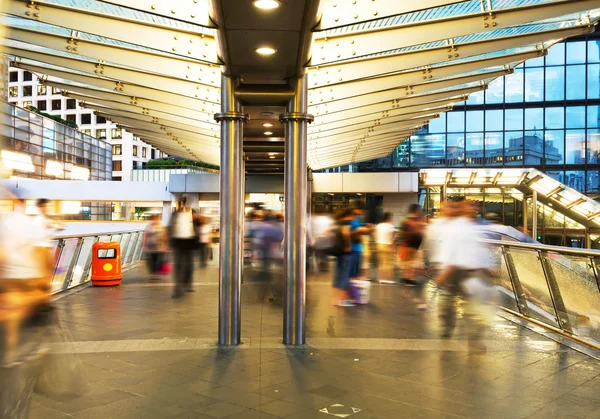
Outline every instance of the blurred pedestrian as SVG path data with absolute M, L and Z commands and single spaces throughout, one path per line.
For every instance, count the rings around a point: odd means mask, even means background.
M 45 199 L 38 199 L 36 204 L 38 211 L 38 215 L 34 217 L 39 221 L 45 230 L 52 236 L 61 231 L 65 230 L 65 226 L 63 224 L 56 221 L 51 218 L 51 213 L 50 209 L 51 205 L 49 200 Z
M 449 220 L 445 226 L 440 245 L 440 271 L 435 279 L 436 284 L 442 288 L 439 305 L 440 315 L 442 326 L 442 337 L 447 338 L 451 337 L 456 324 L 457 300 L 460 295 L 468 301 L 463 315 L 466 323 L 470 350 L 485 351 L 485 345 L 481 342 L 484 331 L 484 324 L 480 313 L 473 306 L 474 302 L 468 285 L 471 280 L 480 276 L 485 268 L 485 262 L 480 251 L 481 246 L 479 242 L 480 236 L 478 227 L 473 218 L 473 207 L 462 197 L 451 198 L 447 204 L 449 208 L 448 215 Z
M 346 209 L 339 212 L 332 234 L 332 243 L 329 252 L 336 257 L 336 262 L 334 276 L 333 291 L 334 305 L 344 307 L 349 307 L 354 305 L 350 297 L 349 290 L 349 283 L 351 275 L 352 262 L 352 243 L 350 227 L 354 214 L 353 209 Z
M 167 244 L 165 228 L 161 224 L 160 216 L 157 214 L 152 214 L 151 221 L 145 230 L 143 241 L 143 251 L 147 259 L 148 270 L 149 274 L 149 279 L 154 279 L 158 278 L 162 270 L 163 263 L 166 263 L 165 256 L 167 248 Z
M 350 222 L 350 229 L 352 245 L 352 251 L 350 273 L 350 279 L 359 280 L 366 280 L 363 270 L 363 255 L 364 251 L 363 236 L 370 234 L 373 228 L 371 224 L 365 225 L 363 217 L 364 217 L 364 208 L 358 206 L 353 209 L 352 219 Z
M 335 222 L 330 215 L 319 212 L 311 218 L 312 233 L 314 244 L 315 256 L 317 263 L 318 272 L 327 272 L 329 267 L 328 264 L 328 256 L 327 251 L 331 246 L 331 229 L 335 226 Z
M 393 242 L 396 230 L 392 223 L 393 215 L 388 212 L 383 215 L 383 220 L 375 227 L 375 235 L 377 262 L 377 278 L 379 282 L 386 283 L 392 283 L 392 276 L 393 268 L 395 260 Z
M 399 249 L 399 258 L 401 266 L 402 277 L 401 281 L 409 285 L 418 285 L 415 275 L 421 260 L 419 253 L 419 249 L 423 240 L 425 227 L 422 208 L 417 204 L 411 204 L 408 209 L 408 215 L 401 225 L 401 237 Z
M 199 246 L 200 264 L 201 268 L 207 267 L 209 256 L 210 247 L 212 238 L 211 239 L 212 227 L 208 218 L 204 216 L 201 216 L 199 226 Z
M 177 204 L 177 209 L 172 215 L 169 227 L 169 235 L 174 258 L 174 271 L 175 289 L 173 294 L 173 298 L 178 298 L 182 297 L 184 292 L 194 292 L 192 288 L 194 253 L 198 246 L 198 232 L 197 213 L 187 206 L 185 196 Z

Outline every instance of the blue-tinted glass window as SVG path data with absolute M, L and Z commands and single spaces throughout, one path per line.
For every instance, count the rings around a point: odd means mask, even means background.
M 445 133 L 446 131 L 446 113 L 441 113 L 439 118 L 432 119 L 429 124 L 429 128 L 428 132 L 431 133 Z
M 544 66 L 544 58 L 543 56 L 541 57 L 530 59 L 525 62 L 525 66 L 528 67 L 540 67 Z
M 524 115 L 523 117 L 524 111 L 521 109 L 507 109 L 505 112 L 505 130 L 509 131 L 512 130 L 523 130 L 523 122 Z
M 565 137 L 565 158 L 567 164 L 584 164 L 586 159 L 585 144 L 585 130 L 567 130 Z
M 499 131 L 503 130 L 503 123 L 504 119 L 502 110 L 485 110 L 485 131 Z
M 459 111 L 455 112 L 447 112 L 447 122 L 448 132 L 464 132 L 465 128 L 465 120 L 464 122 L 465 114 L 463 111 Z
M 565 78 L 565 69 L 562 65 L 561 67 L 546 67 L 546 74 L 545 85 L 546 91 L 546 101 L 560 100 L 564 100 Z
M 524 84 L 524 74 L 522 69 L 516 68 L 513 74 L 505 76 L 505 101 L 508 103 L 512 103 L 523 102 Z
M 546 130 L 544 134 L 545 146 L 545 162 L 547 165 L 564 164 L 564 130 Z
M 585 99 L 585 88 L 586 66 L 582 65 L 577 65 L 575 66 L 567 66 L 566 77 L 566 100 L 581 99 Z
M 544 100 L 544 68 L 527 68 L 525 71 L 525 102 L 535 102 Z
M 600 64 L 590 64 L 587 68 L 588 71 L 587 96 L 590 99 L 596 99 L 600 98 Z
M 586 62 L 586 50 L 587 46 L 585 41 L 579 41 L 575 42 L 570 42 L 566 43 L 566 60 L 567 64 L 577 64 Z
M 523 166 L 523 132 L 506 132 L 505 135 L 505 151 L 504 149 L 505 158 L 504 156 L 505 165 L 512 166 Z
M 594 105 L 589 105 L 591 106 L 587 106 L 587 127 L 589 128 L 593 128 L 600 127 L 600 106 Z
M 587 130 L 587 163 L 592 164 L 600 164 L 599 158 L 600 150 L 600 130 Z
M 587 192 L 590 193 L 595 193 L 600 192 L 600 173 L 597 169 L 592 171 L 588 171 L 587 174 Z
M 543 131 L 539 130 L 533 131 L 525 131 L 524 136 L 524 154 L 523 159 L 524 165 L 528 167 L 542 164 L 544 156 L 544 142 Z
M 448 166 L 464 166 L 465 150 L 465 139 L 464 134 L 449 134 L 447 137 L 447 158 Z
M 484 91 L 479 91 L 471 94 L 469 96 L 467 103 L 469 105 L 483 104 L 484 102 Z
M 585 128 L 585 116 L 586 108 L 583 106 L 579 106 L 575 107 L 566 107 L 566 128 Z
M 577 190 L 581 192 L 585 191 L 585 171 L 565 171 L 565 178 L 564 183 L 568 186 Z
M 416 135 L 411 138 L 411 146 L 410 150 L 411 156 L 411 165 L 418 167 L 428 167 L 445 165 L 445 148 L 446 146 L 445 135 L 434 134 L 436 135 Z
M 488 104 L 502 103 L 504 99 L 504 77 L 499 77 L 493 81 L 488 85 L 488 89 L 485 92 L 485 99 Z
M 546 108 L 545 113 L 545 123 L 544 127 L 547 129 L 560 129 L 564 128 L 564 107 L 553 107 L 551 108 Z
M 543 108 L 533 108 L 529 109 L 525 109 L 525 130 L 534 130 L 543 129 L 544 124 L 543 113 Z
M 483 111 L 466 111 L 466 132 L 476 132 L 483 131 L 484 121 L 484 115 Z
M 468 166 L 483 166 L 483 133 L 466 133 L 467 145 L 466 160 Z
M 588 41 L 588 53 L 587 62 L 590 63 L 599 63 L 600 61 L 600 40 L 592 40 Z
M 485 132 L 485 164 L 492 166 L 502 165 L 503 161 L 503 132 Z
M 548 54 L 546 57 L 546 65 L 550 66 L 553 65 L 563 65 L 565 62 L 565 43 L 558 43 L 553 46 L 548 50 Z

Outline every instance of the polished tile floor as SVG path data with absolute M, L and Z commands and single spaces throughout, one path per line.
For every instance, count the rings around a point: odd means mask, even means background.
M 294 348 L 281 345 L 282 306 L 269 301 L 272 286 L 252 280 L 253 272 L 247 272 L 242 294 L 243 345 L 226 350 L 215 347 L 217 327 L 217 269 L 213 267 L 195 271 L 195 291 L 179 301 L 170 299 L 172 288 L 168 279 L 149 282 L 141 267 L 128 273 L 121 287 L 108 289 L 90 288 L 56 301 L 62 323 L 72 342 L 54 345 L 54 351 L 68 358 L 80 357 L 88 384 L 85 395 L 66 401 L 35 395 L 30 418 L 291 418 L 463 418 L 600 418 L 600 364 L 594 358 L 575 351 L 490 312 L 490 327 L 485 340 L 488 348 L 486 354 L 470 354 L 460 325 L 451 340 L 439 340 L 435 293 L 430 294 L 429 311 L 417 311 L 407 287 L 373 284 L 371 304 L 349 308 L 333 308 L 328 274 L 309 278 L 307 293 L 307 346 Z

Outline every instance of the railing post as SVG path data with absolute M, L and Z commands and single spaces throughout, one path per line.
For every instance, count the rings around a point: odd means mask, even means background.
M 64 246 L 65 246 L 65 239 L 58 239 L 57 251 L 55 255 L 55 264 L 51 279 L 50 285 L 52 286 L 55 277 L 57 272 L 58 267 L 60 263 L 61 258 Z
M 600 293 L 600 256 L 598 257 L 590 257 L 590 259 L 591 267 Z
M 72 281 L 73 271 L 79 258 L 85 240 L 83 237 L 78 239 L 77 247 L 75 251 L 67 272 L 65 276 L 65 280 L 63 283 L 63 290 L 68 289 Z
M 542 250 L 538 252 L 538 257 L 541 263 L 544 274 L 550 293 L 551 298 L 553 303 L 557 321 L 561 329 L 566 332 L 572 333 L 572 328 L 569 322 L 568 316 L 560 290 L 557 283 L 555 275 L 548 256 L 548 251 Z
M 513 286 L 513 290 L 519 311 L 525 316 L 529 316 L 529 308 L 527 302 L 525 298 L 525 294 L 521 285 L 515 265 L 509 248 L 505 246 L 502 246 L 502 251 L 506 264 L 509 277 Z

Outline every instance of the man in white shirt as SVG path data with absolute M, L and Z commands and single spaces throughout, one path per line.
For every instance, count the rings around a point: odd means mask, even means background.
M 334 226 L 334 219 L 329 215 L 321 213 L 318 213 L 311 217 L 310 230 L 313 242 L 313 246 L 315 250 L 315 256 L 317 260 L 318 272 L 324 272 L 328 271 L 328 266 L 327 259 L 328 261 L 327 250 L 332 246 L 332 235 L 331 233 Z
M 377 253 L 377 279 L 382 283 L 392 283 L 392 273 L 395 262 L 394 253 L 394 248 L 393 243 L 396 230 L 392 223 L 393 215 L 388 212 L 384 214 L 383 219 L 375 228 L 375 237 Z
M 482 254 L 479 250 L 479 231 L 478 227 L 471 217 L 472 205 L 463 197 L 457 197 L 447 202 L 449 219 L 443 230 L 439 246 L 440 251 L 439 256 L 440 270 L 434 280 L 442 289 L 439 304 L 440 316 L 442 324 L 442 337 L 447 338 L 451 337 L 456 324 L 456 313 L 457 297 L 461 295 L 469 301 L 469 296 L 464 293 L 464 283 L 475 276 L 486 267 L 486 261 L 482 258 Z M 484 327 L 481 320 L 468 305 L 464 315 L 467 325 L 470 348 L 479 351 L 484 351 L 485 347 L 481 342 Z

